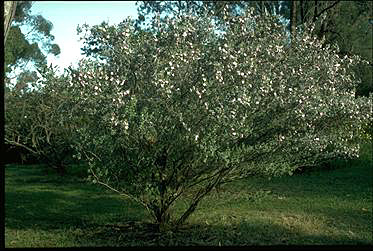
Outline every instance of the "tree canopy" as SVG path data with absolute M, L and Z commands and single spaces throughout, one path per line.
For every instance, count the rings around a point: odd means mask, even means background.
M 291 50 L 285 45 L 288 35 L 277 17 L 268 14 L 254 15 L 255 9 L 248 8 L 239 16 L 232 16 L 229 8 L 223 8 L 221 15 L 225 25 L 223 33 L 216 33 L 219 23 L 214 22 L 209 14 L 154 17 L 147 28 L 141 29 L 131 20 L 126 20 L 119 24 L 110 26 L 106 23 L 90 27 L 86 25 L 80 28 L 85 44 L 84 53 L 92 57 L 81 61 L 78 67 L 72 72 L 70 85 L 82 112 L 86 117 L 86 124 L 79 130 L 76 148 L 80 156 L 88 161 L 92 181 L 97 182 L 139 202 L 148 210 L 160 227 L 183 224 L 196 208 L 201 199 L 215 187 L 233 180 L 253 175 L 272 176 L 290 174 L 300 165 L 314 165 L 325 159 L 358 156 L 359 136 L 369 117 L 370 100 L 366 98 L 355 98 L 356 79 L 352 69 L 360 59 L 356 56 L 339 56 L 335 48 L 326 46 L 307 30 L 294 37 Z M 189 196 L 189 204 L 178 214 L 172 214 L 174 202 L 181 196 Z
M 51 22 L 47 20 L 41 15 L 32 15 L 31 13 L 32 1 L 18 1 L 13 20 L 10 27 L 7 39 L 7 45 L 5 49 L 4 58 L 5 72 L 7 76 L 16 68 L 20 69 L 20 68 L 24 69 L 22 75 L 28 75 L 28 77 L 17 79 L 20 86 L 26 86 L 27 83 L 21 82 L 27 79 L 34 79 L 35 73 L 29 66 L 34 65 L 37 69 L 46 65 L 46 58 L 48 54 L 56 55 L 60 55 L 60 49 L 57 44 L 53 43 L 54 37 L 51 33 L 53 26 Z M 24 25 L 30 28 L 26 33 L 23 33 L 20 27 Z
M 261 14 L 267 12 L 270 14 L 280 16 L 287 22 L 287 29 L 290 31 L 292 23 L 300 32 L 305 23 L 314 23 L 316 27 L 313 32 L 321 39 L 324 38 L 324 44 L 335 45 L 339 47 L 341 55 L 358 55 L 369 62 L 361 63 L 355 68 L 355 72 L 362 80 L 358 87 L 357 95 L 363 95 L 368 96 L 373 90 L 372 75 L 371 66 L 373 62 L 372 55 L 372 30 L 373 26 L 368 23 L 368 19 L 372 14 L 372 2 L 366 1 L 205 1 L 137 1 L 139 17 L 135 24 L 138 26 L 145 23 L 158 15 L 162 17 L 173 15 L 180 15 L 188 13 L 195 15 L 201 15 L 204 10 L 213 11 L 217 21 L 224 27 L 224 21 L 221 14 L 224 7 L 228 10 L 228 15 L 236 16 L 241 14 L 243 10 L 253 6 L 255 14 Z

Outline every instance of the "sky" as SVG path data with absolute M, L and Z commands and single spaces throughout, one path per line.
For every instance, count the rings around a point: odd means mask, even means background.
M 78 42 L 79 38 L 76 31 L 77 25 L 81 25 L 85 23 L 89 25 L 94 25 L 99 24 L 104 21 L 108 22 L 110 25 L 117 24 L 127 17 L 137 18 L 137 6 L 135 5 L 136 1 L 37 1 L 32 4 L 31 11 L 31 15 L 41 15 L 48 20 L 52 22 L 53 26 L 51 33 L 55 38 L 54 43 L 58 44 L 61 50 L 60 55 L 56 57 L 51 55 L 47 58 L 49 64 L 58 65 L 61 72 L 71 64 L 77 63 L 82 57 L 80 48 L 82 47 L 82 42 Z M 27 27 L 22 27 L 21 30 L 27 30 Z

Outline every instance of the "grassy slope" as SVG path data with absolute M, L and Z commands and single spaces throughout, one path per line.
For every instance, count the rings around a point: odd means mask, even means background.
M 176 233 L 168 233 L 161 235 L 152 233 L 147 226 L 136 222 L 149 219 L 146 213 L 141 207 L 110 192 L 101 187 L 70 178 L 61 178 L 50 174 L 46 176 L 40 166 L 7 166 L 5 172 L 6 176 L 5 207 L 5 235 L 6 247 L 51 247 L 96 246 L 173 245 L 269 245 L 296 244 L 300 245 L 315 244 L 373 244 L 372 235 L 373 231 L 372 196 L 373 169 L 368 161 L 358 161 L 351 166 L 335 170 L 308 173 L 300 175 L 272 179 L 252 178 L 227 185 L 218 193 L 213 193 L 202 202 L 198 210 L 190 218 L 188 227 Z

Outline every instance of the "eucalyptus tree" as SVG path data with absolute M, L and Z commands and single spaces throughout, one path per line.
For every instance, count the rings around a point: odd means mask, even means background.
M 16 79 L 19 87 L 27 85 L 29 83 L 21 81 L 26 79 L 24 78 L 18 79 L 14 70 L 17 69 L 22 71 L 24 75 L 28 75 L 28 78 L 36 81 L 38 79 L 34 77 L 36 71 L 29 66 L 34 66 L 37 68 L 43 68 L 47 63 L 46 58 L 48 54 L 56 56 L 60 54 L 60 49 L 58 45 L 53 42 L 55 38 L 52 34 L 53 24 L 41 15 L 34 15 L 31 13 L 32 1 L 16 1 L 16 8 L 14 12 L 14 17 L 12 22 L 8 23 L 9 27 L 7 35 L 7 45 L 4 52 L 5 81 L 8 85 L 11 83 L 9 79 Z M 28 27 L 28 29 L 21 31 L 21 26 Z
M 14 17 L 15 11 L 16 11 L 17 1 L 4 1 L 4 47 L 6 43 L 6 40 L 10 26 Z

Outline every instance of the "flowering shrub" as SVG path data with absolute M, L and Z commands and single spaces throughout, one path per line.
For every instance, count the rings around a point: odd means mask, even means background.
M 93 57 L 81 61 L 78 68 L 72 71 L 71 87 L 79 98 L 79 106 L 88 119 L 86 125 L 79 129 L 80 139 L 76 142 L 80 157 L 88 159 L 92 179 L 143 204 L 150 212 L 161 229 L 173 221 L 176 227 L 183 223 L 196 208 L 201 199 L 215 187 L 229 181 L 251 175 L 273 176 L 292 173 L 298 166 L 311 164 L 337 156 L 358 156 L 357 136 L 368 117 L 371 101 L 366 98 L 355 98 L 356 81 L 350 69 L 359 58 L 340 58 L 333 49 L 323 48 L 321 43 L 306 32 L 293 40 L 291 46 L 286 46 L 287 36 L 281 24 L 272 16 L 253 16 L 253 10 L 248 10 L 243 17 L 227 17 L 225 30 L 218 32 L 208 16 L 200 17 L 188 16 L 169 18 L 162 22 L 156 18 L 148 30 L 135 31 L 132 20 L 126 20 L 115 26 L 110 26 L 105 23 L 96 26 L 79 28 L 85 40 L 84 54 Z M 181 214 L 170 213 L 177 199 L 188 194 L 190 202 Z

